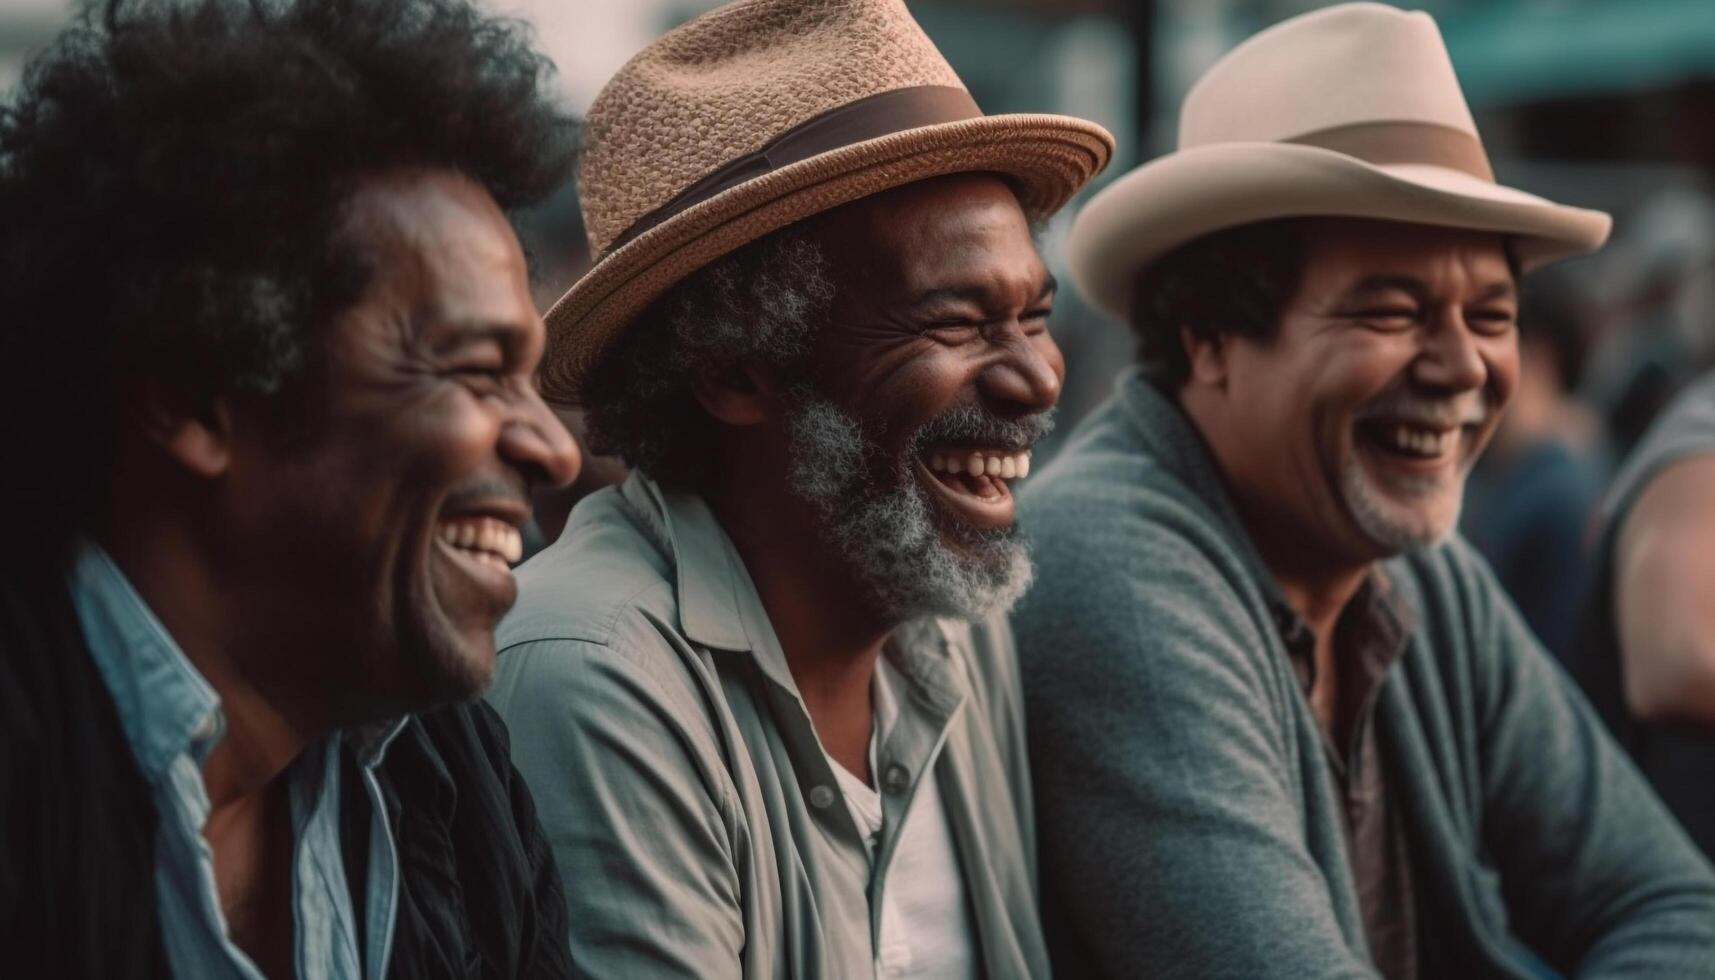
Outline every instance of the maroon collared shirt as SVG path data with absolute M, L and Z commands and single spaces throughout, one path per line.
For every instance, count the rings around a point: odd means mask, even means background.
M 1339 704 L 1331 724 L 1318 721 L 1324 750 L 1335 778 L 1350 863 L 1373 963 L 1388 980 L 1416 980 L 1418 963 L 1415 908 L 1410 857 L 1398 811 L 1389 788 L 1389 772 L 1376 735 L 1375 713 L 1380 687 L 1407 647 L 1413 620 L 1412 611 L 1399 600 L 1378 569 L 1355 594 L 1335 625 L 1333 662 L 1339 673 Z M 1276 616 L 1303 693 L 1308 700 L 1315 683 L 1314 635 L 1293 610 L 1279 605 Z

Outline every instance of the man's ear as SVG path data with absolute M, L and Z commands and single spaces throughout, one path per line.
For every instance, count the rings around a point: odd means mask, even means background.
M 195 410 L 190 410 L 177 399 L 169 398 L 157 381 L 144 386 L 142 396 L 145 437 L 169 457 L 194 475 L 208 480 L 224 475 L 230 463 L 233 432 L 232 406 L 225 397 L 212 398 Z
M 694 370 L 691 379 L 692 389 L 698 401 L 714 418 L 728 425 L 745 426 L 762 423 L 775 414 L 779 401 L 779 377 L 772 369 L 752 364 L 739 364 L 722 367 L 707 367 Z
M 1200 336 L 1188 326 L 1182 325 L 1180 329 L 1180 341 L 1186 354 L 1189 367 L 1188 383 L 1224 390 L 1227 382 L 1228 367 L 1226 358 L 1227 348 L 1219 332 L 1207 337 Z

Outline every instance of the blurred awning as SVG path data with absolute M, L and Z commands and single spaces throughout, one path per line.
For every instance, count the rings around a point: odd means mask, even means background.
M 1715 4 L 1709 0 L 1585 0 L 1575 3 L 1482 3 L 1465 5 L 1437 16 L 1468 100 L 1478 108 L 1592 94 L 1642 90 L 1670 86 L 1687 79 L 1715 77 Z

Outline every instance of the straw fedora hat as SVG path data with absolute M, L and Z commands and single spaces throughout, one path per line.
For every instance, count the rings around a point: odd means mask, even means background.
M 1240 44 L 1214 65 L 1187 94 L 1181 112 L 1178 149 L 1115 180 L 1089 201 L 1075 220 L 1067 244 L 1073 282 L 1093 305 L 1115 316 L 1129 319 L 1137 272 L 1154 259 L 1204 234 L 1255 222 L 1294 216 L 1360 217 L 1506 233 L 1514 238 L 1516 254 L 1524 268 L 1595 249 L 1605 241 L 1612 221 L 1605 213 L 1561 205 L 1497 184 L 1436 24 L 1428 14 L 1353 2 L 1285 20 Z
M 900 0 L 740 0 L 695 19 L 656 40 L 622 68 L 598 95 L 587 114 L 579 194 L 595 264 L 548 312 L 549 342 L 540 373 L 544 395 L 575 405 L 584 376 L 624 326 L 655 298 L 697 269 L 776 229 L 859 198 L 926 178 L 956 172 L 996 172 L 1012 177 L 1023 207 L 1034 219 L 1056 211 L 1111 158 L 1113 139 L 1101 126 L 1077 118 L 1035 114 L 985 116 Z

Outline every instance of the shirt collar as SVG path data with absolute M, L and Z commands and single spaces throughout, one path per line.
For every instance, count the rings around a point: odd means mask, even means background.
M 734 545 L 700 495 L 685 489 L 664 487 L 638 470 L 629 476 L 620 490 L 629 503 L 645 516 L 673 564 L 680 629 L 686 638 L 699 645 L 722 650 L 751 653 L 770 680 L 796 693 L 781 647 L 754 586 Z
M 109 555 L 93 541 L 84 541 L 68 574 L 73 603 L 89 650 L 108 689 L 129 742 L 144 774 L 157 782 L 178 755 L 188 754 L 200 761 L 218 741 L 224 728 L 218 695 L 188 659 Z
M 365 769 L 375 769 L 381 764 L 387 751 L 409 722 L 409 715 L 398 719 L 376 722 L 354 727 L 346 733 L 345 738 L 359 764 Z
M 641 512 L 661 547 L 672 556 L 681 630 L 688 640 L 707 647 L 750 654 L 768 678 L 797 697 L 797 690 L 781 647 L 755 587 L 735 546 L 701 496 L 689 490 L 662 486 L 642 472 L 634 470 L 620 490 L 632 507 Z M 969 626 L 951 621 L 927 618 L 901 624 L 889 637 L 884 652 L 908 683 L 904 697 L 921 697 L 939 712 L 949 712 L 961 699 L 960 687 L 948 668 L 950 647 L 969 642 Z
M 188 658 L 108 553 L 93 541 L 84 540 L 68 575 L 73 604 L 87 645 L 107 687 L 128 740 L 143 772 L 154 782 L 163 776 L 175 758 L 186 753 L 200 764 L 226 732 L 218 694 Z M 346 739 L 363 768 L 374 769 L 408 722 L 408 717 L 357 726 L 346 733 Z
M 1383 567 L 1377 566 L 1371 571 L 1340 615 L 1335 628 L 1341 633 L 1340 641 L 1354 660 L 1352 678 L 1359 690 L 1353 692 L 1360 701 L 1380 682 L 1388 670 L 1404 653 L 1416 621 L 1415 613 L 1395 588 Z M 1294 609 L 1283 600 L 1271 604 L 1276 622 L 1302 689 L 1308 697 L 1316 679 L 1313 632 Z

